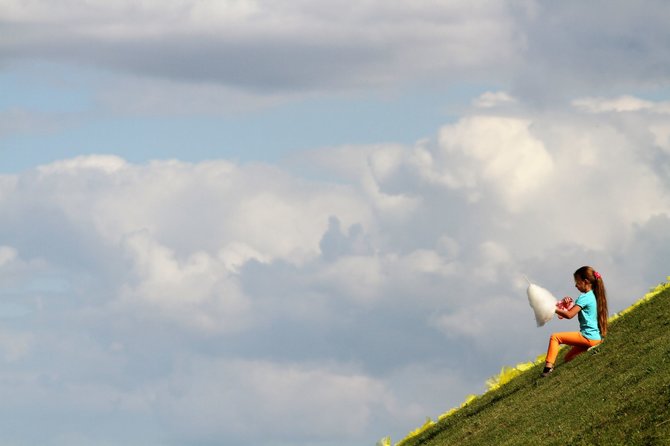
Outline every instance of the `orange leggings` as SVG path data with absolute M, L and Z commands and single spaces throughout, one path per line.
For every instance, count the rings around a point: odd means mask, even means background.
M 560 344 L 571 345 L 572 349 L 565 355 L 565 362 L 568 362 L 578 355 L 588 350 L 588 348 L 592 347 L 601 343 L 601 340 L 591 340 L 586 338 L 579 332 L 562 332 L 558 333 L 553 333 L 550 338 L 549 345 L 546 358 L 546 362 L 554 365 L 558 354 Z

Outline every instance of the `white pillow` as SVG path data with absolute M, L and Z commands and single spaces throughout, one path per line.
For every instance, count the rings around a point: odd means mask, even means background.
M 552 319 L 555 313 L 557 299 L 552 294 L 552 293 L 538 285 L 532 283 L 526 279 L 529 284 L 527 292 L 529 303 L 533 310 L 538 328 L 542 326 Z

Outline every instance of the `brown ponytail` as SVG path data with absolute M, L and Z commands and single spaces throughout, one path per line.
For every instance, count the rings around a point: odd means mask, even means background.
M 582 280 L 587 280 L 591 285 L 597 302 L 598 324 L 601 336 L 604 338 L 607 334 L 608 314 L 606 291 L 602 277 L 599 273 L 589 266 L 584 266 L 575 271 L 574 276 Z

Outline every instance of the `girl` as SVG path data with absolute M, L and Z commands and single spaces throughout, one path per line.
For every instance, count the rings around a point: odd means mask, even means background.
M 550 340 L 546 358 L 546 365 L 541 376 L 546 376 L 553 371 L 560 344 L 572 345 L 572 349 L 565 356 L 566 363 L 589 348 L 601 343 L 607 332 L 607 322 L 608 316 L 606 292 L 602 277 L 599 273 L 589 266 L 583 266 L 574 273 L 575 286 L 582 293 L 577 299 L 574 306 L 568 310 L 556 308 L 555 312 L 561 317 L 570 319 L 578 315 L 580 326 L 580 332 L 564 332 L 552 334 Z

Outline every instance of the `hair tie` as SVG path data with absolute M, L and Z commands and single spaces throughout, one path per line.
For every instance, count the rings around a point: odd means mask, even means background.
M 594 271 L 594 276 L 596 280 L 601 279 L 602 277 L 600 273 L 596 271 Z

